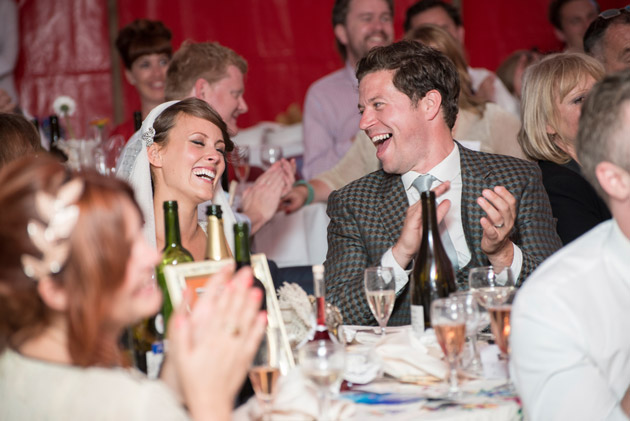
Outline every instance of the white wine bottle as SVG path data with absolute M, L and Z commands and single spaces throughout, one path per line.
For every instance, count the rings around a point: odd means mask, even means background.
M 424 330 L 431 327 L 430 307 L 433 300 L 446 297 L 456 290 L 455 275 L 452 264 L 442 244 L 437 221 L 435 192 L 427 191 L 421 194 L 422 209 L 423 231 L 420 249 L 416 255 L 414 268 L 411 277 L 411 287 L 410 308 L 412 328 L 416 336 L 421 336 Z

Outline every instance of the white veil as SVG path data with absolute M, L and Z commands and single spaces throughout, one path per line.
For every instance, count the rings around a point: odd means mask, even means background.
M 155 107 L 143 122 L 141 129 L 132 136 L 123 151 L 117 165 L 117 177 L 124 179 L 133 187 L 135 197 L 144 215 L 145 222 L 144 229 L 144 235 L 150 244 L 156 245 L 155 217 L 153 207 L 153 193 L 147 149 L 152 143 L 155 132 L 153 125 L 156 118 L 166 109 L 179 101 L 169 101 Z M 234 247 L 234 239 L 233 226 L 236 220 L 225 194 L 219 182 L 216 187 L 212 203 L 222 206 L 224 233 L 229 246 L 233 253 Z M 198 216 L 198 219 L 205 219 L 205 216 Z

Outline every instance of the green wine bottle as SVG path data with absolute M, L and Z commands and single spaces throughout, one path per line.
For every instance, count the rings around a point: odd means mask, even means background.
M 173 265 L 194 261 L 191 253 L 182 246 L 179 225 L 177 201 L 166 201 L 163 203 L 165 230 L 165 246 L 162 252 L 162 259 L 156 270 L 158 284 L 163 294 L 163 301 L 161 313 L 161 319 L 158 314 L 155 323 L 156 329 L 158 333 L 165 335 L 168 322 L 173 310 L 172 304 L 166 283 L 164 272 L 164 267 L 168 265 Z
M 419 337 L 427 329 L 431 327 L 430 308 L 432 301 L 438 298 L 448 297 L 450 293 L 456 291 L 455 276 L 452 264 L 442 244 L 437 221 L 436 202 L 435 193 L 427 191 L 421 194 L 423 232 L 420 248 L 416 256 L 414 268 L 411 277 L 411 287 L 410 308 L 412 328 L 415 334 Z
M 234 224 L 235 260 L 237 270 L 246 266 L 251 266 L 251 261 L 249 241 L 249 227 L 247 223 L 242 222 L 238 222 Z M 263 294 L 263 297 L 261 305 L 261 309 L 266 309 L 266 297 L 264 284 L 259 279 L 254 276 L 253 286 L 260 288 Z

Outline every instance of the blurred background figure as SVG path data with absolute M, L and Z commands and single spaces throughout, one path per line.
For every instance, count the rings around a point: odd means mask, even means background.
M 519 141 L 526 155 L 531 159 L 537 161 L 542 173 L 543 183 L 551 204 L 553 215 L 557 220 L 557 231 L 563 243 L 567 244 L 601 222 L 612 217 L 608 208 L 582 174 L 580 164 L 575 151 L 575 140 L 577 135 L 582 104 L 592 87 L 605 74 L 601 64 L 591 57 L 578 53 L 562 53 L 545 57 L 526 71 L 523 87 L 522 104 L 522 117 L 523 125 L 519 135 Z
M 12 113 L 0 113 L 0 169 L 10 162 L 24 155 L 34 154 L 43 150 L 40 143 L 40 137 L 34 125 L 21 115 Z
M 584 51 L 595 58 L 603 64 L 607 74 L 630 68 L 630 50 L 627 48 L 630 44 L 630 5 L 624 8 L 616 9 L 610 9 L 603 12 L 590 24 L 584 36 Z
M 358 101 L 358 84 L 355 74 L 356 64 L 371 48 L 390 44 L 394 37 L 393 17 L 394 11 L 394 0 L 335 0 L 332 12 L 332 23 L 338 51 L 345 63 L 344 67 L 314 82 L 308 89 L 304 103 L 303 127 L 304 161 L 302 172 L 304 178 L 309 179 L 333 167 L 351 147 L 353 139 L 359 129 L 360 116 L 356 109 Z
M 429 24 L 437 25 L 448 32 L 459 44 L 464 55 L 466 57 L 464 41 L 465 32 L 462 18 L 458 9 L 450 3 L 440 0 L 420 0 L 408 8 L 403 28 L 406 33 L 420 25 Z M 468 71 L 472 83 L 473 93 L 481 100 L 494 102 L 515 115 L 519 115 L 518 104 L 495 74 L 484 68 L 473 68 L 469 66 Z
M 140 123 L 154 107 L 165 101 L 165 85 L 167 68 L 173 53 L 171 41 L 171 31 L 160 21 L 154 21 L 146 19 L 138 19 L 121 29 L 116 39 L 116 47 L 121 57 L 125 67 L 125 78 L 136 90 L 140 98 L 141 107 L 140 111 Z M 127 119 L 113 130 L 112 135 L 121 134 L 127 141 L 137 129 L 134 115 L 130 114 Z
M 599 7 L 596 1 L 592 0 L 554 0 L 549 3 L 548 16 L 549 22 L 553 25 L 555 36 L 565 44 L 565 51 L 570 52 L 584 52 L 583 42 L 584 34 L 591 23 L 596 19 L 599 12 Z
M 513 96 L 519 104 L 519 110 L 520 108 L 520 104 L 522 85 L 522 81 L 524 73 L 527 67 L 539 60 L 542 56 L 537 50 L 517 50 L 508 56 L 500 65 L 497 69 L 496 74 Z
M 14 0 L 0 0 L 0 112 L 12 112 L 18 107 L 18 96 L 14 79 L 14 73 L 18 57 L 19 47 L 19 23 L 17 5 Z

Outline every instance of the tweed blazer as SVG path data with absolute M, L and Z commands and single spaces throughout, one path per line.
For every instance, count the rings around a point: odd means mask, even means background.
M 345 324 L 368 325 L 376 324 L 365 297 L 363 282 L 363 272 L 365 268 L 379 265 L 383 255 L 399 238 L 409 204 L 400 175 L 386 173 L 381 169 L 365 176 L 329 195 L 327 211 L 330 221 L 328 228 L 328 249 L 326 261 L 326 294 L 329 301 L 339 307 Z M 484 189 L 490 189 L 500 185 L 508 189 L 515 198 L 517 212 L 515 224 L 509 238 L 522 249 L 523 259 L 519 280 L 519 284 L 546 258 L 562 246 L 560 239 L 557 235 L 548 197 L 542 185 L 540 169 L 535 164 L 515 158 L 473 151 L 458 144 L 462 182 L 461 218 L 468 247 L 471 253 L 471 259 L 465 267 L 459 269 L 456 274 L 458 289 L 468 289 L 468 269 L 490 264 L 481 247 L 483 230 L 479 221 L 486 214 L 476 201 Z M 409 282 L 398 294 L 389 325 L 410 324 L 409 298 Z

